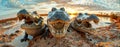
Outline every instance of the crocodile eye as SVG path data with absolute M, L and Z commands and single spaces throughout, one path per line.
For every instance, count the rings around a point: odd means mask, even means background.
M 77 14 L 80 15 L 82 15 L 82 13 Z
M 53 7 L 51 10 L 52 11 L 58 10 L 57 9 Z
M 77 20 L 76 18 L 76 20 L 78 23 L 79 24 L 82 22 L 81 19 Z
M 65 9 L 64 8 L 60 8 L 60 10 L 65 11 Z

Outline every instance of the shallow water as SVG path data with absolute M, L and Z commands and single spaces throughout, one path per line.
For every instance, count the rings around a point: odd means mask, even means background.
M 23 32 L 18 35 L 20 36 L 18 36 L 13 40 L 12 41 L 12 42 L 7 43 L 10 44 L 16 47 L 27 47 L 28 43 L 28 41 L 24 42 L 20 42 L 20 40 L 24 37 L 25 33 L 25 31 L 23 30 L 20 31 Z M 22 29 L 20 28 L 21 24 L 25 23 L 23 21 L 25 20 L 23 20 L 19 22 L 16 22 L 16 25 L 15 25 L 11 28 L 5 31 L 4 34 L 8 34 L 9 35 L 15 33 L 15 31 Z M 32 39 L 32 36 L 29 36 L 29 39 Z
M 21 44 L 20 39 L 22 39 L 24 37 L 24 33 L 26 32 L 22 31 L 22 34 L 14 39 L 12 42 L 9 43 L 13 45 L 16 47 L 27 47 L 28 43 L 29 42 L 22 42 Z M 103 26 L 108 26 L 109 24 L 104 23 L 106 22 L 110 22 L 109 19 L 109 18 L 104 17 L 100 17 L 100 23 L 97 25 L 93 23 L 92 26 L 93 24 L 93 28 L 97 28 Z M 17 22 L 16 26 L 15 26 L 9 30 L 4 33 L 6 34 L 10 34 L 15 32 L 15 31 L 20 29 L 20 25 L 24 23 L 22 20 L 21 22 Z M 29 36 L 30 39 L 32 39 L 32 36 Z M 47 17 L 43 17 L 45 18 Z M 43 19 L 45 20 L 47 19 Z
M 111 23 L 110 20 L 110 18 L 108 17 L 99 17 L 100 21 L 99 21 L 98 25 L 94 24 L 95 23 L 92 24 L 93 28 L 96 28 L 104 26 L 104 27 L 107 26 L 111 25 L 106 23 Z

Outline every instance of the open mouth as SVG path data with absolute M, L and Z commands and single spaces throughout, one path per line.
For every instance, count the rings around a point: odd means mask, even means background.
M 59 20 L 55 20 L 57 21 L 48 21 L 49 26 L 48 26 L 52 35 L 57 38 L 61 38 L 65 36 L 67 32 L 67 30 L 69 26 L 69 22 L 67 21 Z
M 60 21 L 54 21 L 56 22 L 52 24 L 52 25 L 55 29 L 60 30 L 64 27 L 65 23 L 66 22 Z

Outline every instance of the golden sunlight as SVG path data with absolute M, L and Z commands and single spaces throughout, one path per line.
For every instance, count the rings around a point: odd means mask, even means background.
M 73 17 L 77 16 L 78 12 L 77 10 L 70 8 L 68 8 L 67 11 L 71 17 Z

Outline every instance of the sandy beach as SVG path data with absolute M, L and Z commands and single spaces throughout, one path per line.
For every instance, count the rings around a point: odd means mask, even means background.
M 9 44 L 14 46 L 17 47 L 28 47 L 26 46 L 31 47 L 36 47 L 34 46 L 41 47 L 48 47 L 46 46 L 53 47 L 51 46 L 60 47 L 75 47 L 73 46 L 77 47 L 81 46 L 79 47 L 87 47 L 85 46 L 89 47 L 93 47 L 93 46 L 95 47 L 99 45 L 106 45 L 104 46 L 108 45 L 109 46 L 112 42 L 112 46 L 112 47 L 117 46 L 118 46 L 120 42 L 119 41 L 120 37 L 119 39 L 120 32 L 119 30 L 113 31 L 115 30 L 111 31 L 113 30 L 107 30 L 106 31 L 105 26 L 110 26 L 101 21 L 98 25 L 93 24 L 94 28 L 99 28 L 95 30 L 99 31 L 95 33 L 95 32 L 92 33 L 99 37 L 102 39 L 95 38 L 94 35 L 90 35 L 89 34 L 88 39 L 90 39 L 91 37 L 92 41 L 87 40 L 89 41 L 87 43 L 85 39 L 84 41 L 81 36 L 76 32 L 74 31 L 66 33 L 68 34 L 65 36 L 66 37 L 60 40 L 55 39 L 57 38 L 47 38 L 47 40 L 41 39 L 39 37 L 35 37 L 38 38 L 36 41 L 32 40 L 25 42 L 20 42 L 20 39 L 22 39 L 24 35 L 24 30 L 20 28 L 20 25 L 24 23 L 23 21 L 18 22 L 15 17 L 15 19 L 13 18 L 10 19 L 12 20 L 5 20 L 7 21 L 3 23 L 6 23 L 8 21 L 13 21 L 15 22 L 11 22 L 13 26 L 11 26 L 7 28 L 0 28 L 1 29 L 3 30 L 0 30 L 1 34 L 1 40 L 0 38 L 1 45 L 8 44 L 9 46 Z M 46 16 L 43 17 L 45 18 L 44 21 L 46 21 Z M 117 42 L 115 41 L 118 41 L 118 43 L 114 44 L 113 43 Z M 33 39 L 31 38 L 33 37 L 29 36 L 30 39 Z M 105 21 L 105 19 L 103 18 L 101 19 Z M 5 24 L 4 26 L 0 26 L 2 27 L 6 26 Z M 110 44 L 106 42 L 111 42 Z M 8 25 L 11 25 L 9 22 Z M 1 22 L 0 24 L 2 24 Z M 107 20 L 106 21 L 107 23 Z M 111 41 L 112 40 L 114 41 Z M 89 42 L 91 43 L 88 43 Z

